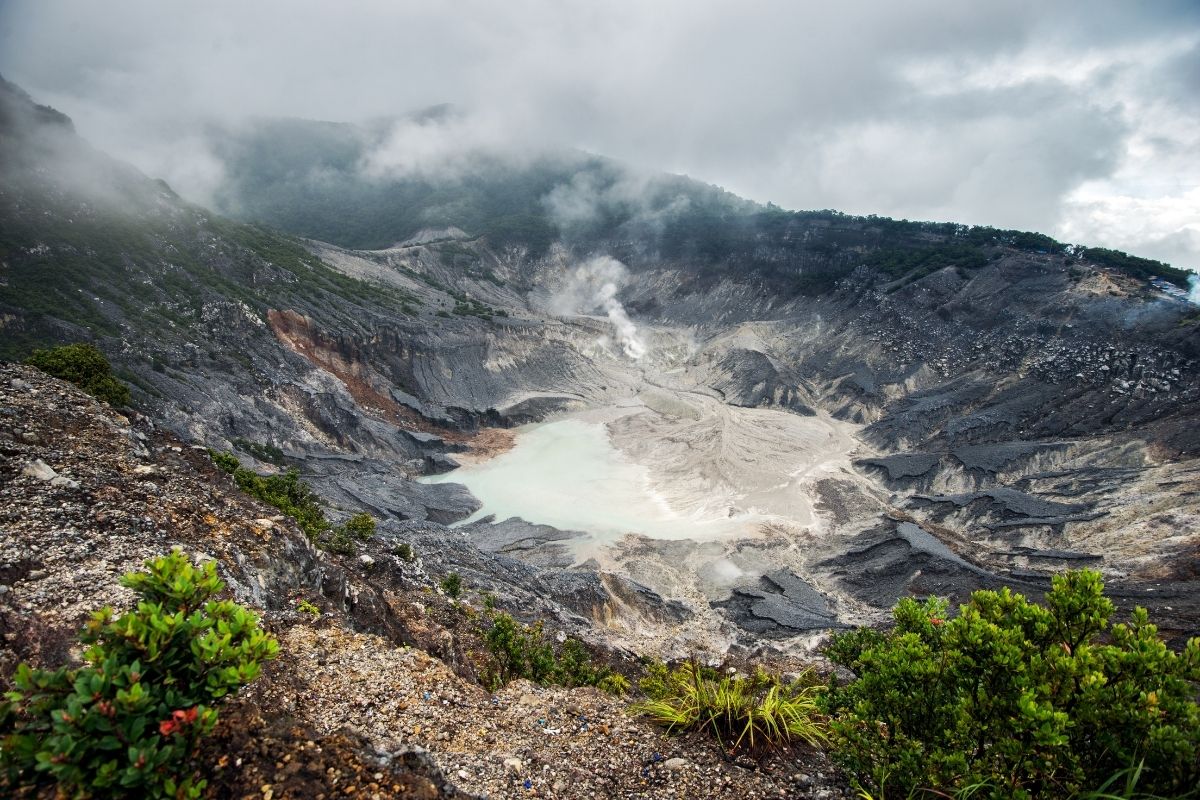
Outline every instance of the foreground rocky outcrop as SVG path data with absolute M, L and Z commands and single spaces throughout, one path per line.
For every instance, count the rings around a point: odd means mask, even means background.
M 281 642 L 281 657 L 266 668 L 263 677 L 222 708 L 222 720 L 203 752 L 214 797 L 529 797 L 842 797 L 843 785 L 820 752 L 779 752 L 759 763 L 729 763 L 708 739 L 671 737 L 628 714 L 625 701 L 592 689 L 565 689 L 518 682 L 490 694 L 472 680 L 483 653 L 472 598 L 454 604 L 434 589 L 437 542 L 409 535 L 418 558 L 413 564 L 393 553 L 386 533 L 356 557 L 341 557 L 315 549 L 293 522 L 236 490 L 202 448 L 188 446 L 140 415 L 126 416 L 33 368 L 4 364 L 0 370 L 0 675 L 9 676 L 19 660 L 49 666 L 73 660 L 75 635 L 90 612 L 102 605 L 128 606 L 133 594 L 117 585 L 119 575 L 176 546 L 198 558 L 215 559 L 234 599 L 258 611 Z M 634 663 L 618 651 L 603 656 L 630 672 Z M 319 607 L 318 617 L 298 608 L 300 599 Z

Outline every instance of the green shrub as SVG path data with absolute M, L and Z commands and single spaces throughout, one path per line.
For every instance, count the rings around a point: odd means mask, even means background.
M 52 376 L 73 383 L 85 392 L 113 406 L 126 406 L 130 399 L 129 389 L 112 375 L 111 366 L 102 352 L 93 345 L 85 343 L 77 343 L 52 348 L 35 350 L 25 362 Z
M 484 682 L 493 690 L 500 688 L 512 680 L 523 678 L 539 683 L 550 683 L 554 673 L 555 661 L 552 645 L 545 640 L 541 623 L 526 627 L 505 612 L 496 612 L 491 617 L 491 624 L 484 632 L 484 642 L 493 660 L 484 674 Z
M 296 602 L 296 611 L 302 613 L 306 613 L 315 618 L 320 617 L 321 613 L 320 608 L 305 598 L 298 598 Z
M 702 730 L 714 736 L 723 748 L 733 751 L 743 746 L 750 750 L 786 745 L 797 740 L 816 745 L 825 741 L 824 725 L 817 709 L 818 686 L 802 677 L 789 683 L 760 669 L 753 675 L 721 675 L 690 660 L 673 670 L 660 663 L 653 663 L 640 684 L 648 699 L 634 706 L 635 711 L 666 727 L 668 732 Z
M 392 552 L 406 562 L 411 563 L 415 560 L 416 557 L 412 547 L 407 543 L 402 542 L 395 545 L 393 548 Z
M 235 482 L 242 491 L 278 509 L 293 518 L 310 539 L 316 541 L 332 527 L 326 518 L 316 495 L 307 484 L 300 480 L 297 469 L 290 469 L 279 475 L 261 475 L 241 466 L 239 460 L 231 454 L 209 450 L 210 455 L 217 467 L 232 475 Z
M 359 542 L 368 540 L 374 536 L 376 525 L 374 518 L 365 513 L 359 513 L 354 515 L 345 523 L 335 528 L 328 529 L 318 535 L 316 542 L 318 546 L 323 549 L 345 555 L 353 555 L 357 553 Z
M 461 596 L 462 590 L 462 580 L 460 575 L 455 572 L 450 572 L 440 583 L 441 589 L 449 598 L 456 599 Z
M 372 538 L 376 531 L 376 521 L 370 514 L 364 513 L 356 513 L 342 526 L 348 534 L 361 541 L 366 541 Z
M 218 717 L 214 704 L 258 677 L 261 662 L 277 656 L 278 643 L 261 629 L 257 616 L 229 600 L 213 599 L 224 588 L 211 562 L 198 569 L 179 551 L 166 556 L 146 562 L 147 571 L 127 574 L 121 582 L 139 595 L 138 607 L 116 619 L 110 607 L 95 613 L 82 634 L 85 665 L 76 669 L 40 670 L 21 664 L 13 680 L 15 687 L 0 705 L 0 761 L 8 787 L 57 784 L 61 794 L 71 796 L 199 798 L 205 786 L 192 761 L 198 740 L 211 731 Z
M 569 687 L 590 686 L 599 684 L 601 670 L 594 665 L 590 654 L 580 640 L 568 637 L 561 645 L 558 652 L 552 682 Z
M 1200 668 L 1200 639 L 1192 639 L 1181 654 L 1173 652 L 1160 640 L 1144 609 L 1136 609 L 1129 624 L 1107 625 L 1113 609 L 1097 572 L 1083 571 L 1057 575 L 1041 606 L 1007 590 L 976 592 L 957 618 L 947 621 L 945 601 L 904 599 L 894 609 L 895 628 L 886 633 L 855 633 L 837 637 L 828 651 L 835 661 L 853 669 L 859 678 L 845 688 L 832 687 L 827 699 L 837 754 L 843 765 L 880 799 L 979 786 L 978 798 L 1045 798 L 1093 791 L 1136 764 L 1139 791 L 1176 797 L 1200 783 L 1200 710 L 1196 702 Z
M 285 456 L 282 450 L 276 445 L 259 443 L 242 438 L 235 438 L 231 441 L 234 446 L 261 461 L 282 467 L 285 463 Z
M 577 639 L 567 638 L 559 647 L 557 653 L 553 644 L 546 638 L 543 625 L 540 621 L 532 625 L 523 625 L 507 613 L 492 611 L 489 616 L 490 624 L 483 632 L 483 639 L 491 658 L 483 673 L 485 685 L 494 691 L 512 680 L 521 678 L 545 685 L 553 684 L 571 687 L 586 686 L 603 686 L 606 679 L 609 692 L 621 688 L 628 689 L 628 680 L 605 667 L 596 665 L 584 644 Z

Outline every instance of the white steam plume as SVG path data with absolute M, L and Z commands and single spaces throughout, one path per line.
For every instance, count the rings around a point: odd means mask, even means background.
M 553 313 L 564 316 L 604 312 L 614 327 L 617 340 L 626 356 L 636 360 L 643 358 L 648 352 L 647 344 L 617 297 L 619 290 L 628 281 L 628 270 L 620 261 L 608 256 L 597 256 L 570 270 L 564 283 L 550 298 L 550 309 Z
M 1200 305 L 1200 274 L 1194 274 L 1189 277 L 1189 289 L 1188 300 L 1195 304 Z

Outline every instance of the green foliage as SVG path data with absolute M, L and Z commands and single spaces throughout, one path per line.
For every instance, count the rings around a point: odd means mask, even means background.
M 71 382 L 87 393 L 113 406 L 123 406 L 129 403 L 130 396 L 129 389 L 112 375 L 111 366 L 101 351 L 91 344 L 77 343 L 45 349 L 35 350 L 25 363 L 31 365 L 54 377 Z
M 1156 276 L 1185 289 L 1189 288 L 1189 280 L 1192 274 L 1187 270 L 1176 268 L 1159 261 L 1133 256 L 1121 251 L 1103 248 L 1081 248 L 1079 252 L 1080 257 L 1098 264 L 1120 270 L 1130 275 L 1144 280 Z
M 320 534 L 316 541 L 317 545 L 323 549 L 345 555 L 353 555 L 357 553 L 358 543 L 369 540 L 374 536 L 376 528 L 376 522 L 373 517 L 366 513 L 357 513 L 341 525 L 327 530 Z
M 607 675 L 599 680 L 596 684 L 598 688 L 610 694 L 618 696 L 624 696 L 630 691 L 631 685 L 629 681 L 623 674 L 613 672 Z
M 241 490 L 291 516 L 308 536 L 319 543 L 322 535 L 331 530 L 331 526 L 326 518 L 317 498 L 308 485 L 299 479 L 298 471 L 293 468 L 281 474 L 264 476 L 241 466 L 237 458 L 229 453 L 221 453 L 209 450 L 210 457 L 219 468 L 232 475 L 236 483 Z
M 417 558 L 412 547 L 407 543 L 402 542 L 394 545 L 392 552 L 406 562 L 411 563 Z
M 370 514 L 364 513 L 356 513 L 342 526 L 348 534 L 361 541 L 366 541 L 371 539 L 375 535 L 376 527 L 376 521 Z
M 817 705 L 818 687 L 803 676 L 789 683 L 760 669 L 753 675 L 720 675 L 689 660 L 673 670 L 660 663 L 651 663 L 640 685 L 648 700 L 634 705 L 634 710 L 665 726 L 669 732 L 702 730 L 714 736 L 723 748 L 733 751 L 744 746 L 750 750 L 781 746 L 798 740 L 813 745 L 824 743 L 826 736 Z
M 115 619 L 111 607 L 95 612 L 82 634 L 85 665 L 76 669 L 40 670 L 21 665 L 13 679 L 15 688 L 0 705 L 0 762 L 8 787 L 56 784 L 65 796 L 198 798 L 206 787 L 191 761 L 199 740 L 213 729 L 217 719 L 216 703 L 259 676 L 261 662 L 277 657 L 278 643 L 261 629 L 257 616 L 229 600 L 213 599 L 224 588 L 211 561 L 198 569 L 179 551 L 145 563 L 148 571 L 126 575 L 121 582 L 139 595 L 137 608 Z
M 618 694 L 628 690 L 628 680 L 605 667 L 596 665 L 586 647 L 577 639 L 567 638 L 555 652 L 554 644 L 546 638 L 541 620 L 532 625 L 523 625 L 507 613 L 494 611 L 489 614 L 490 623 L 482 635 L 491 660 L 484 673 L 484 683 L 493 691 L 516 679 L 523 678 L 542 684 L 556 684 L 570 687 L 597 686 Z
M 865 260 L 867 265 L 894 278 L 905 278 L 908 283 L 952 266 L 964 270 L 979 269 L 987 264 L 987 256 L 980 247 L 968 244 L 947 243 L 916 249 L 894 249 L 877 251 Z
M 258 443 L 241 438 L 236 438 L 231 441 L 234 446 L 261 461 L 282 467 L 285 459 L 283 451 L 275 445 Z
M 499 612 L 492 615 L 491 624 L 484 632 L 484 642 L 492 658 L 488 671 L 484 676 L 484 681 L 493 691 L 518 678 L 524 678 L 541 683 L 547 682 L 553 671 L 553 649 L 544 638 L 540 622 L 533 627 L 522 625 L 507 613 Z
M 321 613 L 319 607 L 306 599 L 302 598 L 299 598 L 296 603 L 296 611 L 309 614 L 314 618 L 320 617 Z
M 1007 590 L 976 592 L 954 620 L 947 620 L 946 602 L 903 600 L 894 608 L 895 627 L 886 633 L 854 633 L 837 637 L 828 653 L 859 676 L 847 687 L 832 686 L 827 698 L 837 755 L 844 766 L 881 800 L 927 790 L 953 791 L 970 786 L 981 786 L 979 798 L 1042 798 L 1094 790 L 1132 764 L 1139 764 L 1139 791 L 1175 797 L 1200 782 L 1200 708 L 1195 704 L 1200 673 L 1200 639 L 1192 639 L 1181 654 L 1168 650 L 1143 609 L 1136 609 L 1129 624 L 1108 625 L 1113 608 L 1097 572 L 1083 571 L 1057 575 L 1041 606 Z
M 462 590 L 462 580 L 460 575 L 455 572 L 451 572 L 440 581 L 440 586 L 443 592 L 450 598 L 455 599 L 461 596 Z

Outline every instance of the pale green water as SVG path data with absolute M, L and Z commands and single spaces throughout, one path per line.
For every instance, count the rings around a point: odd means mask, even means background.
M 423 483 L 461 483 L 484 505 L 468 522 L 493 513 L 498 521 L 516 516 L 531 522 L 593 533 L 600 539 L 611 539 L 630 532 L 657 538 L 699 538 L 739 528 L 744 520 L 687 515 L 673 510 L 653 492 L 646 468 L 628 461 L 610 442 L 603 424 L 568 419 L 531 426 L 520 431 L 514 448 L 481 464 L 465 466 L 446 474 L 420 478 Z

